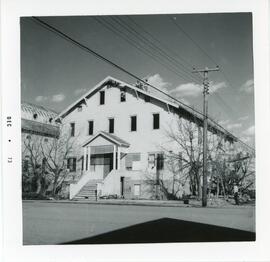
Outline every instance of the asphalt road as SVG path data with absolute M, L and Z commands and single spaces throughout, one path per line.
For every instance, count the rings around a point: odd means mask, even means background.
M 188 230 L 198 228 L 193 234 L 194 238 L 197 233 L 206 235 L 223 235 L 220 232 L 220 227 L 214 227 L 210 228 L 209 225 L 213 225 L 255 232 L 255 207 L 200 208 L 184 207 L 167 207 L 139 206 L 111 205 L 59 203 L 51 203 L 39 201 L 23 202 L 23 245 L 53 244 L 59 244 L 81 239 L 92 238 L 108 232 L 115 231 L 123 233 L 123 228 L 131 228 L 132 231 L 125 230 L 125 234 L 136 234 L 136 232 L 146 232 L 145 229 L 152 232 L 159 228 L 162 233 L 166 234 L 166 229 L 171 230 L 171 237 L 175 227 L 179 230 Z M 221 228 L 227 235 L 236 236 L 241 238 L 241 232 L 235 230 L 231 232 L 227 229 Z M 207 224 L 206 226 L 195 223 L 187 223 L 188 221 Z M 170 242 L 179 240 L 172 237 Z M 224 240 L 229 242 L 228 236 L 225 236 Z M 139 242 L 144 242 L 138 235 Z M 164 241 L 170 239 L 169 235 Z M 223 241 L 220 237 L 218 241 Z M 174 228 L 170 229 L 170 225 Z M 211 231 L 203 231 L 206 229 Z M 138 224 L 143 225 L 138 227 Z

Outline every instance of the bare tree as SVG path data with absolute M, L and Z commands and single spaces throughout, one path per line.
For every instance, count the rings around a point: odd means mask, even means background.
M 43 137 L 39 136 L 34 136 L 26 135 L 23 141 L 23 150 L 22 155 L 24 159 L 26 167 L 23 167 L 23 180 L 22 182 L 29 185 L 30 183 L 30 187 L 32 190 L 32 185 L 35 184 L 36 186 L 36 190 L 35 190 L 37 194 L 42 194 L 44 190 L 44 186 L 45 176 L 43 162 L 43 156 L 41 150 L 43 141 Z
M 52 196 L 55 196 L 61 187 L 67 176 L 69 172 L 67 165 L 67 159 L 70 154 L 76 155 L 77 150 L 76 141 L 76 137 L 71 137 L 70 132 L 63 127 L 62 127 L 60 131 L 60 138 L 53 138 L 46 143 L 41 143 L 41 151 L 43 156 L 46 161 L 46 169 L 48 172 L 47 176 L 50 181 L 52 185 Z

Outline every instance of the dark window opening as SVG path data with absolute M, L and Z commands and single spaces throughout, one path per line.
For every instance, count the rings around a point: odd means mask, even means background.
M 52 123 L 53 118 L 49 118 L 49 123 Z
M 100 105 L 101 105 L 105 104 L 105 91 L 100 91 Z
M 145 95 L 144 100 L 145 98 L 145 102 L 150 102 L 150 96 Z
M 137 131 L 137 116 L 131 116 L 131 131 Z
M 120 102 L 125 102 L 126 100 L 126 90 L 127 89 L 123 88 L 121 89 L 120 90 Z
M 76 158 L 72 157 L 73 158 L 68 158 L 67 161 L 67 168 L 68 168 L 70 172 L 75 172 L 76 170 Z
M 162 153 L 158 153 L 157 156 L 157 170 L 163 170 L 164 168 L 164 154 Z
M 153 115 L 153 129 L 159 129 L 160 125 L 160 117 L 158 113 L 154 114 Z
M 73 137 L 75 136 L 75 123 L 70 123 L 71 131 L 70 135 Z
M 88 127 L 88 135 L 93 135 L 94 129 L 94 121 L 89 121 L 88 124 L 89 124 Z
M 114 133 L 114 118 L 110 118 L 112 119 L 109 119 L 109 133 Z
M 35 113 L 33 116 L 34 119 L 37 119 L 38 115 Z

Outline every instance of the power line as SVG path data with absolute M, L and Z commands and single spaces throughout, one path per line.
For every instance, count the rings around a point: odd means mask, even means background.
M 101 55 L 92 49 L 82 44 L 76 40 L 72 38 L 58 29 L 54 27 L 40 19 L 36 17 L 33 17 L 34 21 L 35 21 L 40 25 L 41 25 L 45 28 L 55 33 L 59 36 L 79 47 L 81 49 L 90 53 L 99 59 L 109 64 L 114 67 L 130 76 L 144 84 L 149 86 L 166 96 L 175 101 L 186 108 L 188 108 L 195 112 L 201 116 L 204 117 L 204 115 L 199 111 L 195 109 L 190 106 L 185 104 L 172 96 L 161 90 L 150 84 L 144 80 L 120 66 Z M 245 143 L 235 136 L 230 132 L 223 127 L 212 119 L 208 118 L 214 125 L 220 128 L 235 139 L 237 141 L 241 143 L 252 150 L 254 150 L 253 148 Z
M 184 74 L 186 75 L 182 75 L 183 72 L 179 73 L 177 68 L 176 70 L 175 65 L 170 65 L 164 64 L 165 60 L 161 58 L 160 59 L 159 53 L 153 53 L 153 49 L 148 50 L 144 50 L 144 47 L 142 47 L 140 42 L 139 41 L 139 46 L 137 40 L 135 40 L 131 41 L 129 36 L 127 35 L 122 31 L 117 28 L 111 23 L 106 22 L 104 19 L 102 20 L 99 18 L 93 17 L 97 21 L 109 30 L 113 32 L 133 46 L 137 49 L 153 59 L 174 73 L 184 79 L 188 81 L 197 81 L 193 78 L 192 80 L 190 75 L 185 71 Z M 163 56 L 163 58 L 164 58 L 170 61 L 168 58 Z M 132 31 L 131 33 L 134 38 L 134 34 Z M 159 59 L 159 61 L 156 60 Z

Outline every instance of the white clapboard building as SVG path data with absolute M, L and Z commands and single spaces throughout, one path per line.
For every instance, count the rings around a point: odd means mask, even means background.
M 172 175 L 166 164 L 163 148 L 170 145 L 172 151 L 176 152 L 180 150 L 175 143 L 171 143 L 166 133 L 167 128 L 177 128 L 178 120 L 191 121 L 201 129 L 202 120 L 200 116 L 187 107 L 171 100 L 170 98 L 150 90 L 142 84 L 132 85 L 111 77 L 107 77 L 99 83 L 58 115 L 56 120 L 68 127 L 68 131 L 76 142 L 77 148 L 69 157 L 70 173 L 76 173 L 77 181 L 70 185 L 70 199 L 79 198 L 92 198 L 95 190 L 98 196 L 107 196 L 114 195 L 128 199 L 137 198 L 155 198 L 157 193 L 157 187 L 150 181 L 156 179 L 170 182 Z M 224 137 L 224 143 L 232 143 L 234 138 L 227 133 Z M 188 181 L 179 192 L 180 195 L 189 192 Z M 211 126 L 212 131 L 215 135 L 224 134 L 218 127 Z M 165 197 L 159 192 L 159 197 Z

